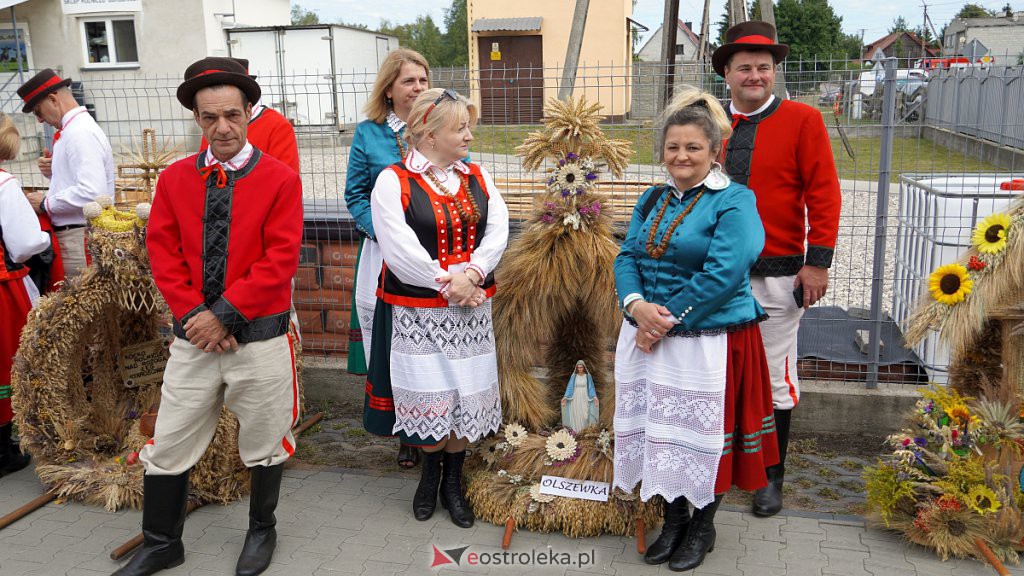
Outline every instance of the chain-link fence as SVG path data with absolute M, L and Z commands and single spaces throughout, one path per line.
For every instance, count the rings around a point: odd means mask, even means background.
M 942 378 L 948 358 L 934 338 L 911 351 L 902 348 L 901 326 L 925 290 L 931 269 L 952 261 L 969 243 L 971 229 L 985 215 L 1005 207 L 1014 193 L 999 186 L 1023 175 L 1024 167 L 1021 67 L 925 71 L 913 69 L 862 69 L 857 61 L 795 61 L 780 66 L 777 92 L 822 111 L 844 194 L 839 236 L 827 297 L 807 314 L 802 329 L 800 370 L 803 377 L 910 383 Z M 346 354 L 351 296 L 358 239 L 343 200 L 348 151 L 354 125 L 329 123 L 332 118 L 359 118 L 376 76 L 371 70 L 258 78 L 264 89 L 263 103 L 284 113 L 296 124 L 306 207 L 306 235 L 295 297 L 308 354 Z M 543 175 L 523 171 L 514 150 L 530 132 L 540 126 L 544 101 L 557 95 L 562 72 L 557 68 L 491 67 L 481 70 L 433 69 L 432 85 L 457 89 L 479 103 L 482 117 L 471 146 L 472 158 L 492 172 L 516 222 L 523 221 L 543 193 Z M 637 197 L 647 186 L 667 178 L 656 159 L 654 124 L 666 96 L 666 86 L 694 85 L 725 99 L 725 82 L 705 65 L 684 62 L 671 68 L 662 64 L 638 62 L 628 66 L 586 65 L 579 68 L 574 91 L 604 105 L 606 134 L 633 143 L 632 163 L 620 180 L 603 173 L 600 187 L 608 196 L 613 215 L 623 229 Z M 154 128 L 159 146 L 174 150 L 179 158 L 199 148 L 199 129 L 174 97 L 179 78 L 129 77 L 89 78 L 82 83 L 79 93 L 109 135 L 120 164 L 138 163 L 143 128 Z M 11 85 L 0 91 L 1 108 L 16 117 L 24 135 L 23 158 L 7 168 L 29 186 L 46 186 L 33 163 L 49 138 L 30 115 L 22 115 Z M 126 169 L 119 180 L 123 187 L 138 186 L 138 180 Z

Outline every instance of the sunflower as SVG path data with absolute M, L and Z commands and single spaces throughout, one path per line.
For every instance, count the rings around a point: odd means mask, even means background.
M 530 486 L 529 492 L 532 500 L 536 502 L 543 503 L 551 502 L 555 499 L 555 495 L 546 494 L 542 493 L 540 484 L 534 484 Z
M 1006 246 L 1006 234 L 1011 222 L 1009 215 L 1002 213 L 997 213 L 989 216 L 979 223 L 975 229 L 972 238 L 973 245 L 981 252 L 987 254 L 997 254 L 1003 251 Z
M 910 540 L 920 544 L 933 547 L 944 561 L 951 555 L 958 558 L 970 557 L 976 552 L 975 537 L 981 537 L 984 541 L 986 533 L 985 523 L 982 517 L 965 508 L 960 510 L 950 507 L 939 508 L 932 503 L 918 513 L 912 525 L 907 530 L 906 535 Z
M 546 441 L 546 451 L 548 456 L 554 461 L 560 461 L 568 459 L 575 456 L 577 445 L 576 440 L 567 430 L 563 429 L 551 434 Z
M 572 195 L 576 195 L 593 186 L 593 173 L 588 171 L 582 166 L 574 161 L 561 161 L 548 180 L 549 189 L 554 192 L 560 192 L 563 198 Z
M 501 455 L 500 451 L 497 448 L 497 441 L 492 440 L 486 443 L 481 447 L 482 457 L 483 461 L 488 465 L 492 465 L 497 462 Z
M 506 425 L 504 431 L 506 441 L 513 447 L 517 446 L 527 438 L 528 434 L 525 428 L 521 425 L 517 423 L 511 423 Z
M 971 488 L 967 498 L 969 507 L 978 513 L 983 515 L 989 513 L 996 512 L 1002 505 L 994 491 L 985 485 L 980 484 Z
M 933 297 L 937 302 L 948 305 L 952 305 L 963 301 L 973 288 L 973 282 L 970 278 L 965 267 L 959 264 L 949 264 L 940 267 L 933 272 L 929 279 L 929 289 Z

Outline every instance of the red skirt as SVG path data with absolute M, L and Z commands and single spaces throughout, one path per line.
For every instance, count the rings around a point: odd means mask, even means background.
M 767 485 L 765 468 L 779 463 L 778 443 L 776 438 L 771 383 L 759 326 L 755 324 L 728 334 L 728 352 L 725 397 L 724 427 L 725 439 L 715 484 L 715 494 L 725 493 L 734 485 L 744 490 L 754 491 Z
M 21 332 L 26 322 L 28 314 L 31 308 L 31 302 L 23 283 L 23 279 L 19 279 L 0 282 L 0 315 L 4 320 L 0 325 L 0 426 L 5 425 L 11 422 L 13 415 L 11 407 L 11 386 L 13 359 L 17 351 Z

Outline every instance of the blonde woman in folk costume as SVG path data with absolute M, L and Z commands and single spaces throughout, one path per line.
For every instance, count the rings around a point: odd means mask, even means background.
M 380 173 L 371 196 L 372 217 L 384 262 L 377 295 L 364 415 L 366 430 L 383 435 L 398 434 L 403 443 L 422 447 L 425 453 L 420 482 L 413 500 L 414 517 L 424 521 L 433 515 L 440 486 L 441 503 L 448 509 L 453 523 L 461 527 L 473 526 L 474 517 L 462 490 L 462 470 L 467 444 L 497 430 L 502 420 L 490 299 L 495 292 L 493 273 L 505 249 L 508 237 L 508 210 L 488 172 L 478 165 L 465 162 L 477 108 L 452 90 L 431 89 L 418 96 L 411 110 L 405 136 L 411 147 L 405 159 Z
M 767 485 L 764 467 L 778 462 L 769 376 L 758 325 L 766 315 L 751 293 L 748 272 L 763 248 L 764 235 L 752 190 L 730 180 L 715 161 L 731 126 L 719 103 L 710 95 L 689 90 L 679 95 L 662 115 L 658 130 L 660 154 L 670 177 L 666 183 L 647 190 L 638 200 L 622 249 L 615 263 L 616 287 L 625 316 L 616 352 L 615 485 L 629 492 L 640 482 L 643 501 L 660 494 L 666 502 L 663 530 L 644 556 L 647 564 L 669 563 L 670 570 L 681 571 L 698 567 L 715 545 L 714 516 L 723 494 L 733 485 L 751 491 Z M 696 507 L 691 520 L 688 504 Z
M 348 360 L 348 372 L 365 375 L 371 351 L 372 330 L 377 284 L 381 269 L 382 255 L 378 244 L 370 207 L 370 195 L 378 175 L 387 167 L 404 159 L 409 149 L 404 137 L 409 113 L 416 98 L 429 87 L 429 64 L 423 56 L 412 50 L 401 48 L 391 51 L 382 64 L 375 81 L 370 97 L 364 109 L 368 119 L 358 124 L 350 149 L 346 173 L 345 202 L 361 235 L 353 301 Z M 402 444 L 397 457 L 399 467 L 410 468 L 417 465 L 419 458 L 419 449 Z

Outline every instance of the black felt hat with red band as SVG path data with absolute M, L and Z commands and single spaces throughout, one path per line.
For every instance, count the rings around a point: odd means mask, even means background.
M 218 85 L 230 85 L 239 88 L 246 96 L 250 104 L 260 100 L 261 90 L 257 82 L 247 74 L 246 68 L 234 59 L 225 57 L 208 57 L 194 63 L 187 68 L 184 75 L 185 81 L 178 87 L 176 95 L 178 100 L 186 108 L 192 111 L 195 94 L 201 89 Z
M 768 51 L 773 55 L 775 63 L 781 62 L 789 53 L 789 46 L 776 42 L 776 28 L 769 23 L 761 21 L 747 21 L 734 25 L 727 30 L 725 36 L 726 43 L 716 49 L 712 55 L 712 67 L 718 75 L 724 77 L 724 69 L 733 54 L 743 51 Z
M 41 71 L 31 78 L 17 89 L 17 94 L 24 100 L 25 104 L 23 108 L 23 112 L 32 112 L 35 107 L 49 94 L 63 87 L 70 85 L 72 81 L 71 79 L 62 79 L 51 69 L 48 68 Z

